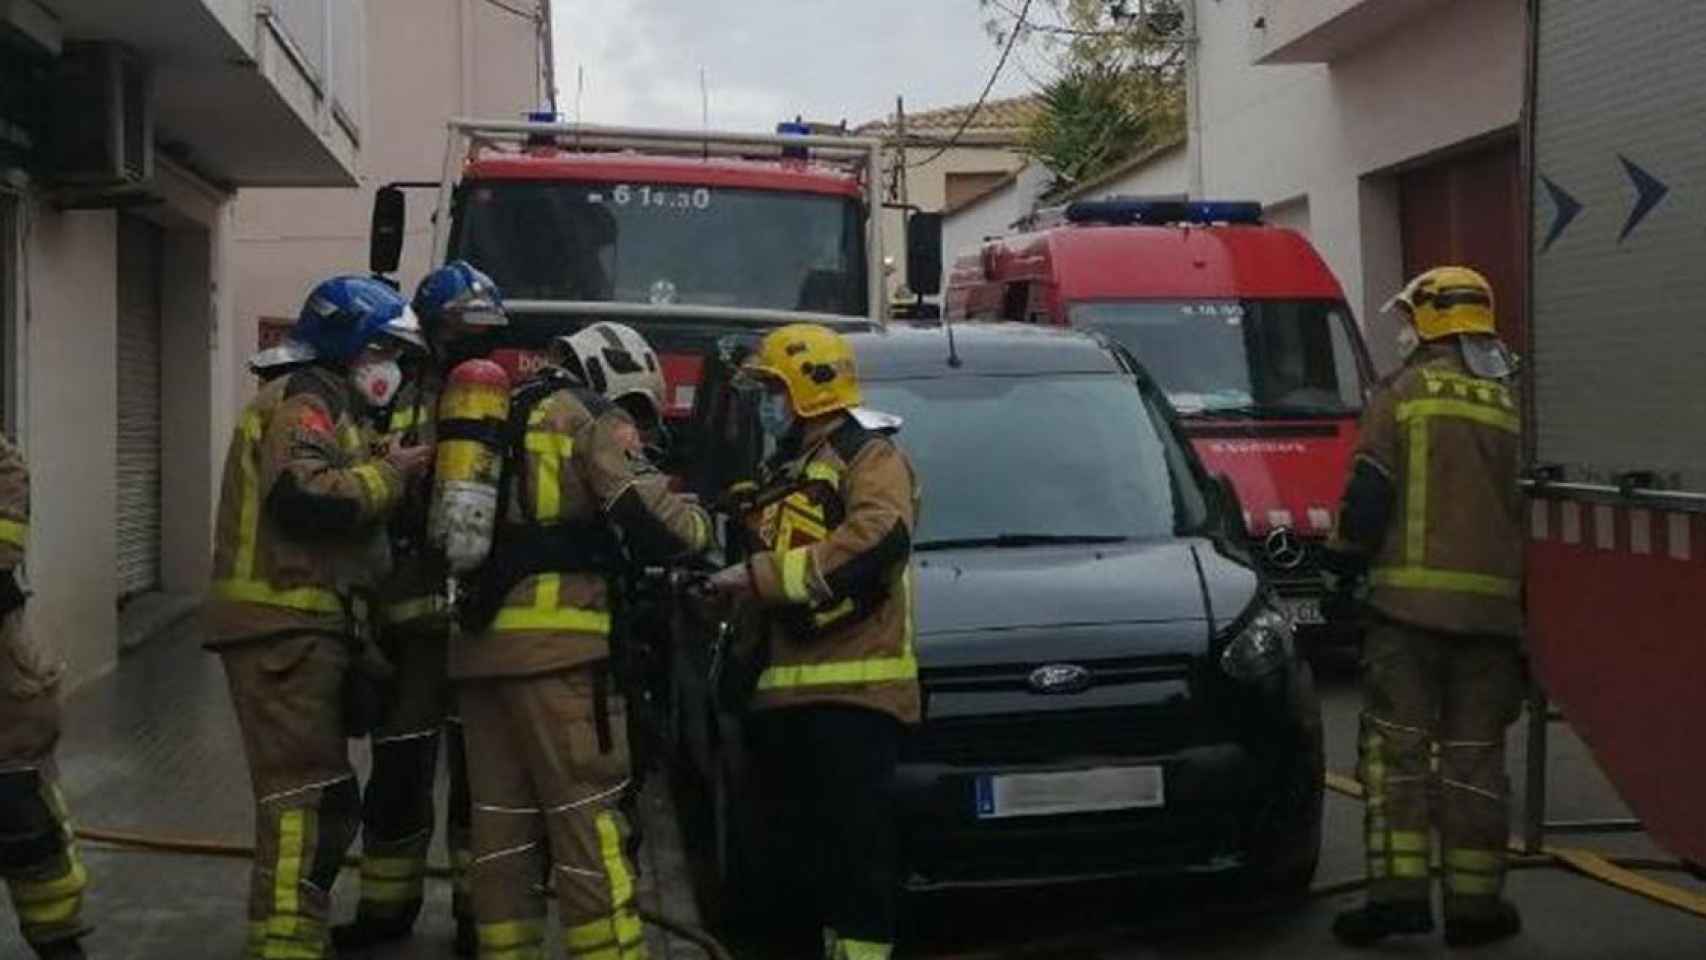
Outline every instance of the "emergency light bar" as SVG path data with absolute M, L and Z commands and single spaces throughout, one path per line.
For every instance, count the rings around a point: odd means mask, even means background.
M 1262 208 L 1259 203 L 1247 201 L 1195 201 L 1167 199 L 1114 198 L 1100 201 L 1076 201 L 1067 206 L 1064 215 L 1068 222 L 1076 224 L 1133 225 L 1161 225 L 1182 223 L 1197 224 L 1258 224 L 1262 222 Z

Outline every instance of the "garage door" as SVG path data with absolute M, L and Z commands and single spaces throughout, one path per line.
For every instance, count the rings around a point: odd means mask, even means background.
M 119 307 L 117 329 L 117 570 L 120 601 L 160 587 L 161 500 L 161 405 L 160 401 L 161 337 L 160 277 L 161 239 L 158 229 L 145 221 L 122 218 L 118 253 L 119 275 Z
M 1526 237 L 1518 142 L 1513 138 L 1404 173 L 1399 180 L 1404 263 L 1407 278 L 1438 264 L 1467 265 L 1483 273 L 1494 287 L 1499 331 L 1513 349 L 1525 349 L 1523 324 L 1526 316 L 1527 278 L 1523 268 Z

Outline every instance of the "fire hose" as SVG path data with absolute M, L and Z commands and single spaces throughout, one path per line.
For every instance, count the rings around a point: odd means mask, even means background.
M 189 838 L 167 837 L 151 834 L 90 827 L 75 830 L 77 838 L 88 842 L 128 849 L 175 855 L 201 856 L 234 859 L 254 859 L 254 848 L 248 845 Z M 682 921 L 645 909 L 640 908 L 637 912 L 642 921 L 695 944 L 714 960 L 733 960 L 733 955 L 707 931 Z M 428 867 L 427 876 L 446 880 L 452 876 L 451 868 L 435 864 Z M 349 858 L 344 865 L 348 868 L 359 868 L 359 858 Z

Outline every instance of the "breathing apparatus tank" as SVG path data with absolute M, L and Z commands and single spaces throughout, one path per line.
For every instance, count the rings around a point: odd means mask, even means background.
M 444 554 L 452 575 L 463 575 L 481 566 L 492 549 L 505 451 L 505 433 L 510 406 L 510 379 L 502 367 L 488 359 L 471 359 L 452 368 L 440 400 L 437 425 L 438 436 L 434 482 L 428 524 L 429 541 Z

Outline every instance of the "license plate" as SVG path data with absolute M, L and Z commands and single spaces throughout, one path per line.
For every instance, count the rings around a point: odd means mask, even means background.
M 1325 620 L 1321 612 L 1319 600 L 1314 598 L 1296 599 L 1282 601 L 1287 612 L 1296 625 L 1324 625 Z
M 983 775 L 976 779 L 975 813 L 981 819 L 1053 815 L 1162 807 L 1165 801 L 1163 769 L 1158 766 L 1133 766 L 1050 773 Z

